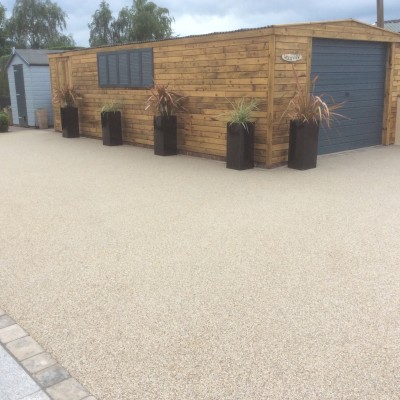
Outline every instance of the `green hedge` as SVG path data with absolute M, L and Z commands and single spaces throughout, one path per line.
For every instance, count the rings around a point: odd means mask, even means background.
M 0 132 L 7 132 L 9 127 L 9 120 L 7 114 L 3 112 L 0 112 Z

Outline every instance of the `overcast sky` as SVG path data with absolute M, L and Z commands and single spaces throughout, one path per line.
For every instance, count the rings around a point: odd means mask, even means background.
M 332 0 L 328 1 L 314 0 L 162 0 L 153 0 L 158 6 L 168 8 L 171 16 L 175 19 L 173 30 L 176 35 L 182 36 L 265 26 L 269 25 L 350 18 L 356 19 L 368 23 L 376 22 L 376 0 Z M 87 25 L 91 21 L 91 17 L 100 4 L 100 0 L 57 0 L 58 5 L 68 14 L 67 27 L 66 33 L 72 35 L 78 45 L 83 46 L 88 46 L 89 32 Z M 400 0 L 384 0 L 384 8 L 385 20 L 400 19 Z M 108 2 L 115 18 L 122 7 L 132 5 L 132 0 L 110 0 Z M 15 0 L 0 0 L 10 13 L 11 13 Z

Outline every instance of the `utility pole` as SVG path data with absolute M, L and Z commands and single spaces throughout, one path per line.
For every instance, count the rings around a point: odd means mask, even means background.
M 377 26 L 381 28 L 384 28 L 384 13 L 383 0 L 377 0 Z

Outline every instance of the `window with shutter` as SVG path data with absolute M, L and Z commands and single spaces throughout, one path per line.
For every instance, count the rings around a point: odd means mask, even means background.
M 129 86 L 129 62 L 128 55 L 125 51 L 125 53 L 120 53 L 118 59 L 118 64 L 119 80 L 119 84 L 123 86 Z
M 140 52 L 136 51 L 134 51 L 129 53 L 130 69 L 130 73 L 131 83 L 132 87 L 141 87 L 141 61 Z
M 108 81 L 110 85 L 114 86 L 118 85 L 118 55 L 116 54 L 109 54 L 107 58 L 108 58 Z
M 107 57 L 104 55 L 98 55 L 98 66 L 99 84 L 100 86 L 104 86 L 107 85 L 108 81 L 107 64 Z
M 125 51 L 97 53 L 98 72 L 98 81 L 100 87 L 148 88 L 153 86 L 153 48 L 139 49 Z

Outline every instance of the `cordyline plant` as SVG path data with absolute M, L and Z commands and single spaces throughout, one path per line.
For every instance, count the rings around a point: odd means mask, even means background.
M 296 91 L 294 96 L 290 101 L 282 116 L 282 118 L 286 116 L 293 120 L 297 120 L 303 123 L 307 123 L 314 122 L 314 123 L 325 122 L 328 127 L 330 127 L 331 122 L 339 118 L 348 118 L 343 115 L 335 112 L 335 111 L 343 107 L 346 102 L 336 103 L 332 97 L 322 94 L 318 96 L 314 94 L 315 86 L 318 76 L 315 76 L 311 82 L 311 89 L 308 93 L 300 82 L 300 79 L 294 67 L 293 69 L 294 74 L 296 81 Z M 330 98 L 329 105 L 325 99 L 326 96 Z
M 170 85 L 159 84 L 155 84 L 153 89 L 151 89 L 151 96 L 147 99 L 146 104 L 145 110 L 151 109 L 154 113 L 165 117 L 169 117 L 175 113 L 181 111 L 186 111 L 183 105 L 184 99 L 186 98 L 178 94 L 169 90 L 168 87 Z
M 78 93 L 74 87 L 64 86 L 63 87 L 54 89 L 53 96 L 53 101 L 60 104 L 61 107 L 73 107 L 77 105 L 78 100 L 82 99 L 81 98 L 80 94 Z

